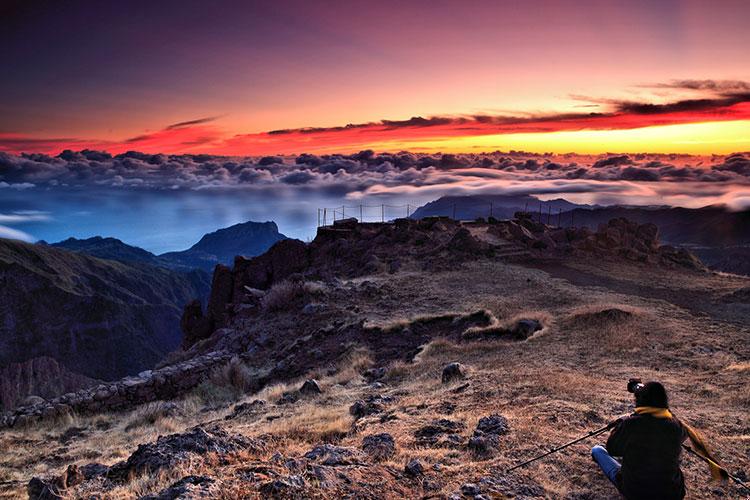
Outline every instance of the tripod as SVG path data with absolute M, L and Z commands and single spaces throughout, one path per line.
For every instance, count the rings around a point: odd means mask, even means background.
M 564 449 L 572 445 L 587 439 L 598 435 L 614 427 L 621 420 L 618 419 L 599 429 L 593 431 L 581 437 L 555 448 L 541 455 L 535 457 L 520 464 L 514 466 L 506 472 L 510 472 L 514 470 L 527 465 Z

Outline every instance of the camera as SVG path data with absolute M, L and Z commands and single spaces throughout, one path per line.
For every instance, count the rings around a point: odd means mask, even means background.
M 641 379 L 635 378 L 630 378 L 627 384 L 627 391 L 634 394 L 644 387 L 643 383 L 642 383 Z

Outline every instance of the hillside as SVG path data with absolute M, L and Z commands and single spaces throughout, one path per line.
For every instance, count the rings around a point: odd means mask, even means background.
M 235 256 L 240 255 L 250 257 L 264 253 L 267 249 L 275 243 L 286 238 L 283 234 L 279 233 L 277 225 L 271 221 L 262 223 L 256 222 L 247 222 L 238 224 L 206 234 L 194 245 L 187 250 L 162 254 L 158 257 L 173 267 L 197 268 L 212 272 L 215 265 L 219 263 L 229 266 L 233 261 Z
M 69 238 L 59 242 L 48 244 L 50 246 L 80 253 L 103 259 L 113 260 L 128 263 L 139 263 L 162 267 L 167 267 L 166 262 L 159 259 L 156 255 L 141 248 L 127 244 L 116 238 L 97 236 L 85 239 Z
M 180 344 L 179 319 L 183 305 L 208 293 L 201 286 L 201 280 L 192 280 L 190 275 L 141 264 L 129 264 L 96 258 L 47 246 L 0 239 L 0 334 L 0 366 L 22 362 L 43 356 L 51 357 L 68 370 L 91 378 L 109 380 L 138 372 L 153 367 L 162 357 Z
M 674 412 L 703 431 L 720 459 L 732 473 L 744 476 L 750 468 L 746 421 L 750 398 L 747 387 L 750 279 L 705 272 L 685 255 L 675 261 L 671 248 L 660 246 L 651 227 L 615 220 L 599 233 L 573 232 L 568 242 L 537 249 L 551 231 L 518 220 L 532 237 L 527 246 L 512 233 L 527 235 L 508 224 L 460 224 L 440 219 L 386 224 L 343 224 L 321 230 L 311 245 L 291 240 L 278 243 L 267 253 L 253 259 L 238 259 L 235 268 L 217 268 L 208 311 L 191 319 L 210 318 L 214 324 L 188 349 L 173 355 L 152 372 L 84 392 L 3 419 L 11 428 L 0 433 L 0 446 L 17 450 L 0 465 L 0 480 L 8 495 L 67 488 L 69 496 L 138 497 L 348 498 L 513 498 L 612 499 L 616 492 L 590 461 L 590 440 L 513 473 L 508 467 L 599 427 L 632 409 L 632 397 L 624 388 L 629 377 L 660 380 L 669 388 Z M 685 455 L 682 464 L 691 498 L 740 497 L 737 487 L 711 484 L 705 465 Z

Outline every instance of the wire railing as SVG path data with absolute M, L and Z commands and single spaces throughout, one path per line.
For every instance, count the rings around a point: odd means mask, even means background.
M 419 206 L 414 204 L 395 205 L 387 204 L 362 204 L 358 205 L 345 205 L 334 207 L 319 208 L 317 216 L 318 227 L 331 225 L 338 220 L 353 218 L 360 222 L 377 222 L 384 223 L 400 218 L 411 217 Z M 491 202 L 468 205 L 461 203 L 448 204 L 428 210 L 430 215 L 450 217 L 455 220 L 470 221 L 485 218 L 508 219 L 513 217 L 520 207 L 511 207 L 504 205 L 497 205 Z M 553 210 L 552 204 L 543 202 L 536 206 L 531 206 L 527 203 L 523 210 L 530 219 L 551 226 L 562 227 L 574 225 L 574 211 L 563 213 L 562 209 Z

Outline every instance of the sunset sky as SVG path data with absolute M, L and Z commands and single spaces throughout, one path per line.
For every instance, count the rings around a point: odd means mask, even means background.
M 287 2 L 100 2 L 2 2 L 0 9 L 0 55 L 6 70 L 0 84 L 0 151 L 58 154 L 62 149 L 239 155 L 351 152 L 359 151 L 472 152 L 516 149 L 534 152 L 575 153 L 633 152 L 719 154 L 750 150 L 750 66 L 748 62 L 750 1 L 588 1 L 403 1 Z

